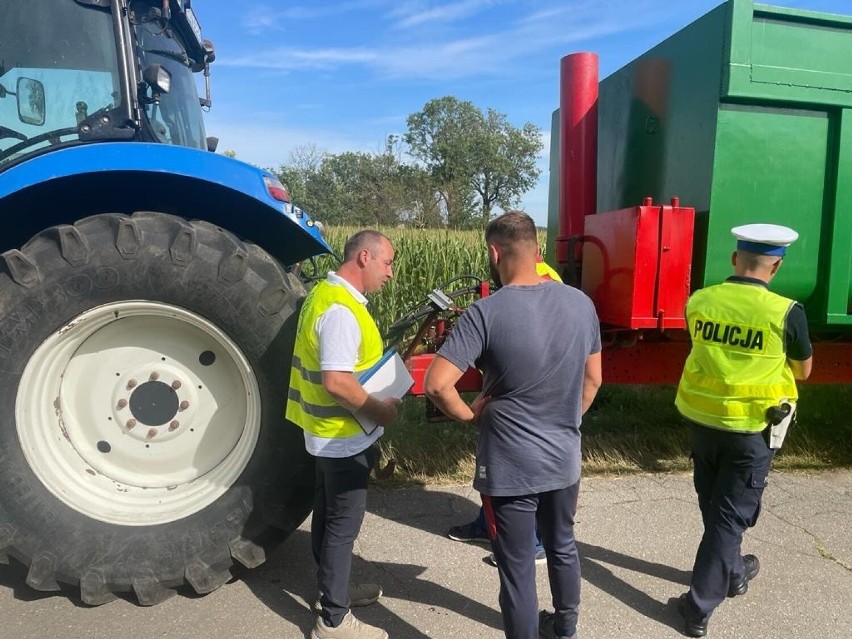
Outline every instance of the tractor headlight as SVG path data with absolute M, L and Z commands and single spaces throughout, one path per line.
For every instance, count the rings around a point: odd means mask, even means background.
M 143 72 L 143 79 L 147 85 L 151 87 L 155 93 L 162 94 L 166 94 L 169 92 L 171 83 L 171 73 L 163 66 L 156 63 L 152 63 L 145 68 Z

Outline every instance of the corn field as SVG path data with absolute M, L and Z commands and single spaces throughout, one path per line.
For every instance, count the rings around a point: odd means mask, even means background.
M 466 231 L 422 230 L 398 228 L 379 228 L 389 238 L 395 247 L 394 277 L 380 292 L 370 295 L 370 311 L 383 334 L 391 323 L 413 308 L 424 304 L 427 293 L 457 275 L 468 274 L 487 279 L 488 271 L 487 253 L 481 231 Z M 346 239 L 360 229 L 351 227 L 326 227 L 325 236 L 329 244 L 341 258 Z M 323 276 L 329 270 L 335 270 L 338 262 L 330 255 L 317 260 L 317 276 Z
M 485 279 L 489 278 L 488 259 L 482 231 L 393 228 L 377 228 L 390 239 L 395 248 L 394 277 L 380 292 L 370 295 L 370 311 L 383 334 L 391 324 L 413 308 L 424 304 L 426 294 L 457 275 L 472 275 Z M 336 254 L 342 257 L 345 240 L 361 228 L 338 226 L 327 226 L 324 232 L 325 238 Z M 308 273 L 320 277 L 330 270 L 335 270 L 338 264 L 334 257 L 325 256 L 317 260 L 316 273 Z M 539 243 L 544 253 L 545 231 L 539 231 Z

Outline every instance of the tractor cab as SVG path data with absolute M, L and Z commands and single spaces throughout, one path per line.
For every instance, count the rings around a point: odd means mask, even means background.
M 201 71 L 209 78 L 209 65 L 215 57 L 211 43 L 204 40 L 188 0 L 29 0 L 24 3 L 7 3 L 0 27 L 0 168 L 54 149 L 92 141 L 130 140 L 162 143 L 202 149 L 209 149 L 202 118 L 202 106 L 210 106 L 209 81 L 206 85 L 206 97 L 199 99 L 194 74 Z

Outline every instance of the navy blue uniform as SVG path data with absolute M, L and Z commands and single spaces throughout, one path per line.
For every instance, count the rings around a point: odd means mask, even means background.
M 717 429 L 690 422 L 692 431 L 692 456 L 694 463 L 694 484 L 704 525 L 704 533 L 696 555 L 687 604 L 691 618 L 706 619 L 728 594 L 731 585 L 741 583 L 745 575 L 741 546 L 742 537 L 746 529 L 755 525 L 759 516 L 763 491 L 766 486 L 774 451 L 768 447 L 766 433 L 744 433 Z M 806 316 L 801 305 L 793 304 L 785 318 L 784 339 L 787 358 L 802 361 L 812 356 L 812 348 L 808 335 Z M 762 280 L 732 275 L 727 281 L 741 284 L 767 287 Z

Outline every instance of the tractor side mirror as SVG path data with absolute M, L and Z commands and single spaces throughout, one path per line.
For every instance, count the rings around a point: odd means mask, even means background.
M 202 43 L 204 54 L 204 62 L 203 71 L 205 83 L 205 97 L 199 99 L 201 105 L 203 109 L 208 110 L 212 107 L 212 103 L 210 85 L 210 65 L 216 58 L 214 46 L 210 40 L 205 39 Z
M 210 152 L 215 152 L 218 147 L 219 142 L 219 138 L 214 136 L 209 136 L 206 138 L 207 150 Z
M 32 125 L 39 126 L 44 125 L 46 109 L 45 104 L 45 95 L 43 83 L 34 79 L 23 77 L 19 77 L 17 81 L 16 95 L 17 99 L 18 116 L 21 122 Z

